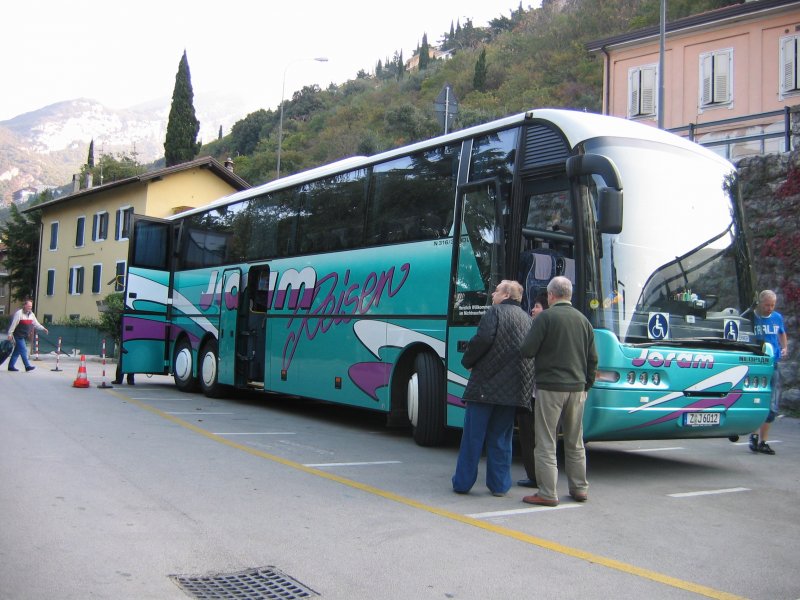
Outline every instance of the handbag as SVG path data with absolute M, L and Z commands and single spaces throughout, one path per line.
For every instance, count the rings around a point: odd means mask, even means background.
M 0 344 L 0 366 L 13 351 L 14 347 L 13 343 L 6 339 L 4 339 Z

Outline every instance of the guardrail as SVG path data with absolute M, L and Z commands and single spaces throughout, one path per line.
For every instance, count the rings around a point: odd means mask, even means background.
M 761 142 L 761 152 L 751 152 L 746 154 L 762 154 L 766 153 L 764 141 L 774 139 L 783 138 L 783 151 L 791 149 L 792 126 L 791 119 L 791 107 L 785 107 L 785 109 L 702 123 L 698 124 L 694 123 L 684 126 L 668 129 L 668 131 L 681 135 L 706 147 L 725 147 L 725 157 L 730 159 L 731 149 L 734 145 L 756 141 Z M 702 134 L 702 130 L 713 130 L 732 125 L 749 122 L 764 127 L 768 127 L 780 122 L 779 118 L 765 124 L 766 119 L 783 116 L 783 131 L 777 131 L 711 140 L 697 140 L 697 136 Z

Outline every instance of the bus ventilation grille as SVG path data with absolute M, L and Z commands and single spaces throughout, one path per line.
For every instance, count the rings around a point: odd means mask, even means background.
M 273 567 L 263 567 L 235 573 L 204 576 L 192 576 L 170 575 L 170 577 L 188 596 L 202 600 L 228 600 L 235 599 L 258 600 L 290 600 L 320 595 Z

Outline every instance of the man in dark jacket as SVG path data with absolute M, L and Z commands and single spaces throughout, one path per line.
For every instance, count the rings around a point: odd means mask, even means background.
M 587 318 L 571 305 L 572 283 L 567 277 L 557 276 L 547 286 L 549 309 L 543 312 L 533 323 L 521 346 L 521 356 L 534 358 L 536 373 L 535 431 L 536 443 L 534 452 L 537 479 L 539 490 L 537 494 L 524 497 L 523 502 L 537 505 L 555 506 L 559 503 L 556 489 L 557 477 L 556 444 L 557 428 L 560 420 L 564 436 L 565 466 L 570 494 L 575 501 L 582 502 L 587 501 L 588 487 L 582 424 L 586 396 L 594 381 L 598 362 L 593 329 Z
M 482 317 L 476 333 L 470 341 L 461 364 L 472 371 L 463 398 L 467 405 L 460 449 L 455 473 L 452 478 L 453 490 L 458 493 L 467 493 L 477 480 L 479 460 L 485 443 L 487 452 L 486 485 L 494 496 L 504 496 L 511 486 L 512 440 L 515 416 L 518 406 L 529 410 L 533 384 L 533 361 L 523 358 L 520 353 L 520 345 L 530 326 L 531 318 L 521 307 L 522 287 L 517 281 L 503 280 L 492 295 L 493 304 Z

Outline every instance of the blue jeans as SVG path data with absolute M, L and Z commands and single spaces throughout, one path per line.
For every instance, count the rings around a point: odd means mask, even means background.
M 28 358 L 28 352 L 25 338 L 19 338 L 14 335 L 14 349 L 9 359 L 8 369 L 14 369 L 17 357 L 21 357 L 23 363 L 26 369 L 30 368 L 30 364 Z
M 485 443 L 487 453 L 486 484 L 492 493 L 505 493 L 511 488 L 512 440 L 516 410 L 515 406 L 496 405 L 476 402 L 467 402 L 462 438 L 455 473 L 452 478 L 453 490 L 460 493 L 467 493 L 477 481 L 478 467 Z

